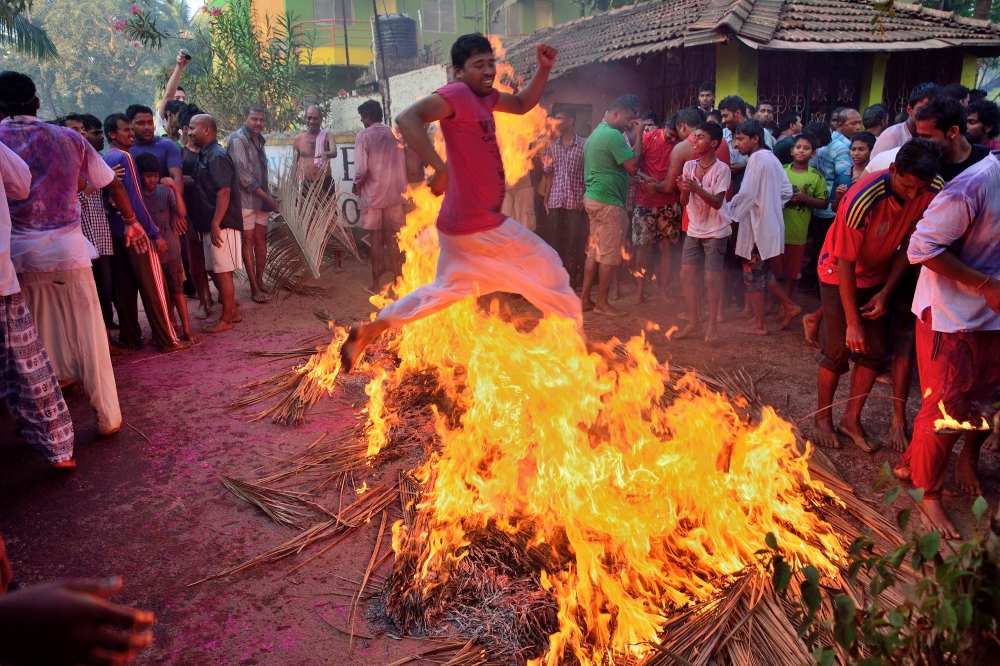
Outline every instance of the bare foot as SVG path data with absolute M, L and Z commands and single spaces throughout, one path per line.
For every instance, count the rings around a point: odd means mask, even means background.
M 976 467 L 969 461 L 959 456 L 955 469 L 954 480 L 956 486 L 964 492 L 974 497 L 982 496 L 982 491 L 978 479 L 978 475 Z
M 921 519 L 925 527 L 928 531 L 937 530 L 944 539 L 960 539 L 961 535 L 951 521 L 940 499 L 934 499 L 924 498 L 921 502 Z
M 225 322 L 221 319 L 220 319 L 215 322 L 202 328 L 203 333 L 215 333 L 233 329 L 233 324 Z
M 717 316 L 716 319 L 716 323 L 720 324 L 725 322 L 725 318 L 722 312 L 720 311 Z
M 183 332 L 181 339 L 191 343 L 192 346 L 199 344 L 199 340 L 190 329 Z
M 768 336 L 768 331 L 765 325 L 762 329 L 755 324 L 751 324 L 738 330 L 742 333 L 761 336 Z
M 588 300 L 582 302 L 582 311 L 586 312 L 594 309 L 596 304 L 592 301 Z
M 718 336 L 715 326 L 710 325 L 706 332 L 704 340 L 706 343 L 713 344 L 718 341 Z
M 814 313 L 803 316 L 802 321 L 804 329 L 806 343 L 810 346 L 815 348 L 819 348 L 819 330 L 820 322 L 816 313 Z
M 266 286 L 261 280 L 260 285 L 260 290 L 265 293 L 268 294 L 272 294 L 274 291 L 273 287 Z
M 258 291 L 252 294 L 252 300 L 257 303 L 268 303 L 268 296 L 262 291 Z
M 242 322 L 242 316 L 241 312 L 237 309 L 236 309 L 233 316 L 232 323 L 234 324 Z
M 595 306 L 592 311 L 596 314 L 604 316 L 617 316 L 621 313 L 617 309 L 613 308 L 609 305 L 604 306 Z
M 737 316 L 738 318 L 743 319 L 750 319 L 754 316 L 748 304 Z
M 904 452 L 908 446 L 909 440 L 909 436 L 907 435 L 905 423 L 898 424 L 894 422 L 891 426 L 887 436 L 886 444 L 892 449 L 900 452 Z
M 858 448 L 867 453 L 872 453 L 878 450 L 881 446 L 878 441 L 868 436 L 862 427 L 858 433 L 854 426 L 848 427 L 843 424 L 837 427 L 837 433 L 850 439 Z
M 344 273 L 346 269 L 344 269 L 342 265 L 338 263 L 338 264 L 335 265 L 335 274 L 337 274 Z
M 198 319 L 205 319 L 209 318 L 209 312 L 210 308 L 206 308 L 204 305 L 200 305 L 194 316 Z
M 690 322 L 686 327 L 672 336 L 672 339 L 683 339 L 689 336 L 702 328 L 699 322 Z
M 783 311 L 784 315 L 778 329 L 782 330 L 786 328 L 794 318 L 801 314 L 803 310 L 800 306 L 795 306 L 791 309 L 785 308 Z
M 640 305 L 647 300 L 643 293 L 637 293 L 636 297 L 633 299 L 632 304 L 635 305 Z
M 161 349 L 161 353 L 165 354 L 169 354 L 179 352 L 189 348 L 193 345 L 190 341 L 179 340 L 176 344 Z
M 832 422 L 825 420 L 815 420 L 813 426 L 813 443 L 817 446 L 830 449 L 838 450 L 842 448 L 839 438 L 833 429 Z
M 893 473 L 896 478 L 907 481 L 911 480 L 911 472 L 908 466 L 898 466 L 893 469 Z
M 984 442 L 982 447 L 984 450 L 996 452 L 1000 446 L 1000 432 L 994 431 Z
M 357 324 L 353 326 L 347 338 L 340 349 L 341 373 L 349 373 L 363 353 L 366 347 L 388 327 L 382 322 L 377 321 L 367 324 Z

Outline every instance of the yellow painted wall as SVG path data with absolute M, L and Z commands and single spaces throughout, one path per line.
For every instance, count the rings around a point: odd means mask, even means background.
M 756 104 L 757 98 L 758 72 L 758 55 L 756 50 L 752 49 L 735 38 L 726 43 L 717 44 L 716 61 L 716 100 L 719 101 L 728 95 L 737 95 L 749 104 Z
M 867 53 L 864 59 L 864 67 L 860 103 L 860 110 L 862 114 L 866 108 L 875 104 L 882 103 L 887 62 L 890 56 L 886 53 Z
M 965 86 L 971 89 L 976 87 L 976 79 L 978 68 L 978 58 L 973 55 L 965 54 L 963 57 L 960 83 Z
M 345 51 L 342 46 L 335 47 L 318 47 L 313 50 L 312 59 L 312 64 L 317 65 L 346 65 L 347 61 Z M 372 47 L 362 48 L 352 46 L 349 49 L 351 67 L 359 66 L 363 67 L 368 65 L 374 58 Z

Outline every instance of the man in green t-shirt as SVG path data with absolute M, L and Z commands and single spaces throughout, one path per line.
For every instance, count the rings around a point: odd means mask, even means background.
M 613 316 L 619 313 L 608 305 L 608 292 L 614 270 L 622 261 L 622 238 L 629 224 L 625 206 L 630 174 L 636 174 L 642 155 L 642 121 L 638 119 L 639 103 L 635 95 L 625 95 L 612 102 L 603 119 L 588 138 L 584 148 L 584 179 L 585 183 L 584 206 L 590 219 L 590 237 L 581 298 L 584 311 L 592 310 L 597 314 Z M 629 147 L 622 132 L 633 126 L 637 139 L 635 149 Z M 590 298 L 594 280 L 599 276 L 598 298 L 596 304 Z

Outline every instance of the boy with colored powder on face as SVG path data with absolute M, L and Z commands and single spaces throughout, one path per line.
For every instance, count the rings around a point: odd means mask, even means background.
M 434 172 L 427 183 L 434 195 L 445 195 L 437 221 L 439 256 L 435 280 L 384 308 L 373 322 L 355 325 L 341 348 L 342 371 L 349 372 L 368 344 L 386 330 L 429 316 L 461 300 L 496 291 L 519 293 L 545 313 L 555 313 L 582 325 L 582 305 L 569 283 L 569 277 L 556 252 L 532 232 L 500 212 L 505 194 L 505 172 L 497 142 L 494 111 L 523 115 L 538 104 L 557 54 L 554 48 L 540 43 L 537 47 L 538 68 L 531 81 L 515 95 L 495 90 L 496 62 L 490 42 L 481 34 L 460 36 L 450 51 L 455 80 L 408 107 L 396 120 L 405 142 Z M 424 126 L 439 120 L 446 146 L 447 163 L 436 153 Z

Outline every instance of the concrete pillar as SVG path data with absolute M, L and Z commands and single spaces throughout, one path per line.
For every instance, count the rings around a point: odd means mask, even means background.
M 758 72 L 758 55 L 757 50 L 750 48 L 737 39 L 733 38 L 729 42 L 717 44 L 716 59 L 716 98 L 717 102 L 729 95 L 738 95 L 746 102 L 755 105 L 757 100 Z
M 864 66 L 859 110 L 862 114 L 866 108 L 875 104 L 881 103 L 883 99 L 886 68 L 889 57 L 889 53 L 866 53 L 864 59 Z
M 960 82 L 963 85 L 971 89 L 975 88 L 978 69 L 978 60 L 977 56 L 968 54 L 963 54 L 962 66 Z

